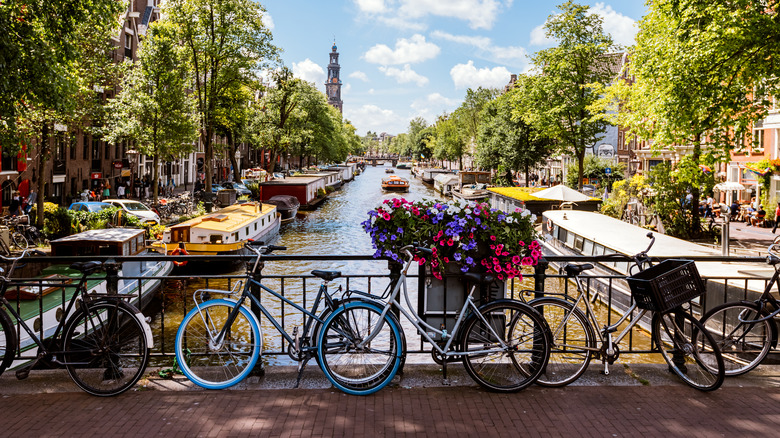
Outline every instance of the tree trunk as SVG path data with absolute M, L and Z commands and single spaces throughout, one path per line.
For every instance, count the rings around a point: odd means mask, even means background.
M 153 157 L 153 161 L 152 184 L 152 195 L 153 193 L 152 200 L 153 204 L 157 204 L 158 200 L 159 192 L 158 194 L 159 188 L 159 168 L 158 164 L 160 159 L 156 153 Z
M 269 150 L 269 161 L 267 165 L 267 169 L 266 169 L 269 174 L 273 174 L 275 170 L 276 166 L 277 155 L 278 155 L 275 151 L 271 150 L 270 152 Z
M 233 168 L 233 175 L 235 183 L 241 182 L 240 174 L 241 176 L 240 170 L 238 166 L 238 161 L 235 156 L 237 148 L 236 144 L 235 139 L 231 132 L 227 135 L 229 135 L 230 146 L 229 151 L 230 149 L 230 155 L 229 159 Z
M 701 227 L 699 211 L 700 196 L 699 183 L 700 178 L 698 176 L 691 188 L 692 190 L 691 216 L 690 233 L 691 238 L 697 237 L 700 233 Z M 694 141 L 692 156 L 694 163 L 698 166 L 701 154 L 701 146 L 700 144 L 701 134 L 696 134 Z
M 529 187 L 529 167 L 526 161 L 525 166 L 525 186 L 528 187 Z
M 47 168 L 49 149 L 49 134 L 48 123 L 44 123 L 42 129 L 41 138 L 41 142 L 38 154 L 38 163 L 37 161 L 38 175 L 37 190 L 38 194 L 36 200 L 36 225 L 39 230 L 44 231 L 44 205 L 46 194 L 45 176 L 47 175 Z
M 581 152 L 579 150 L 576 155 L 578 162 L 578 180 L 577 182 L 578 190 L 581 191 L 583 187 L 584 160 L 585 152 L 583 149 Z
M 206 128 L 204 132 L 205 134 L 205 138 L 203 138 L 204 146 L 204 163 L 206 180 L 204 189 L 207 194 L 211 193 L 213 173 L 214 161 L 213 146 L 211 142 L 212 134 L 211 128 Z

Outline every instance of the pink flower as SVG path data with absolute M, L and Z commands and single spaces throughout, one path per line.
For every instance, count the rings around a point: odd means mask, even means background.
M 499 264 L 495 264 L 493 267 L 493 268 L 495 271 L 496 272 L 501 272 L 502 270 L 501 266 Z
M 454 242 L 453 239 L 449 239 L 447 242 L 448 247 L 449 246 L 453 246 Z
M 519 264 L 521 261 L 521 257 L 517 255 L 516 255 L 512 257 L 512 263 L 517 264 Z
M 532 257 L 524 257 L 522 260 L 522 265 L 529 266 L 534 264 L 534 261 Z
M 438 279 L 438 280 L 442 280 L 442 274 L 435 270 L 433 272 L 434 277 Z
M 444 263 L 449 263 L 449 261 L 448 257 L 444 257 L 443 259 Z
M 490 238 L 492 241 L 496 241 L 496 236 L 492 235 L 491 234 Z
M 503 280 L 504 278 L 505 277 L 501 274 L 497 274 L 497 278 L 500 280 Z
M 518 245 L 522 247 L 525 246 L 525 242 L 523 241 L 518 241 Z
M 420 258 L 419 261 L 419 265 L 424 265 L 426 263 L 426 259 L 424 258 Z
M 509 252 L 505 251 L 500 255 L 505 256 L 509 256 Z

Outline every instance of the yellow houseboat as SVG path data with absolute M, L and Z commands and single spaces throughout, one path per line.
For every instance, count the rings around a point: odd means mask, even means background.
M 244 203 L 231 205 L 216 212 L 192 219 L 166 228 L 163 235 L 162 242 L 168 254 L 214 255 L 233 254 L 242 254 L 244 250 L 244 245 L 247 240 L 259 240 L 267 242 L 273 241 L 278 235 L 280 224 L 280 219 L 275 205 L 258 203 Z

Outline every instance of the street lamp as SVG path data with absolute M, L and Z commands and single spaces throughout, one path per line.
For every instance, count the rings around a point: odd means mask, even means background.
M 136 196 L 136 197 L 140 198 L 140 189 L 136 187 L 135 168 L 138 159 L 139 153 L 136 149 L 128 149 L 125 153 L 130 163 L 131 174 L 130 179 L 131 177 L 131 185 L 132 189 Z

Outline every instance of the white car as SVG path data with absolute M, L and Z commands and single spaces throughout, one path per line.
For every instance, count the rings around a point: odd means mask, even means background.
M 125 199 L 106 199 L 101 202 L 109 203 L 120 208 L 129 214 L 137 217 L 144 223 L 152 222 L 156 224 L 160 224 L 160 218 L 157 213 L 156 213 L 143 204 L 137 201 Z

